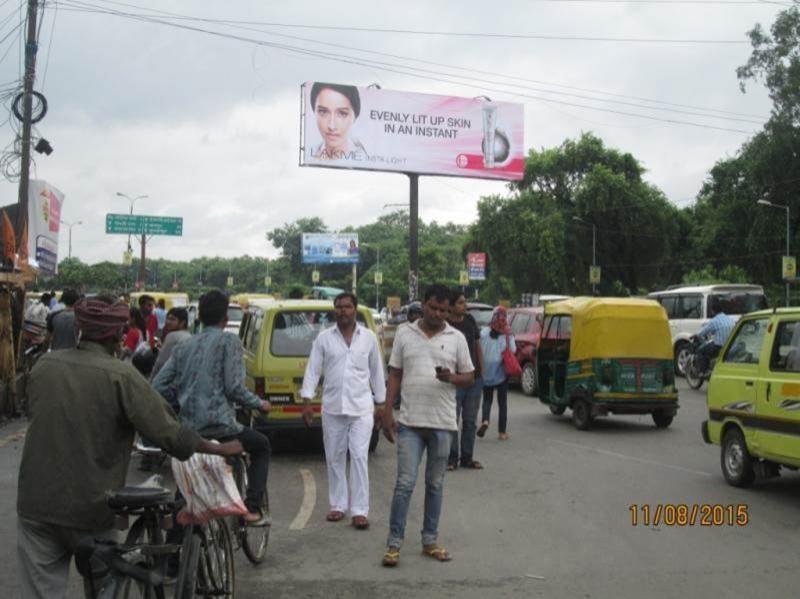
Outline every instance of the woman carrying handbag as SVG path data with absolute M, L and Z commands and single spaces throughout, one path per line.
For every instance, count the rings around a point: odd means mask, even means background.
M 489 426 L 492 403 L 495 390 L 497 395 L 499 413 L 498 420 L 498 431 L 500 440 L 507 440 L 511 437 L 507 434 L 508 382 L 509 375 L 514 375 L 514 362 L 518 370 L 519 365 L 514 356 L 516 349 L 516 343 L 507 325 L 507 313 L 505 307 L 499 306 L 493 312 L 489 328 L 481 331 L 480 341 L 483 354 L 484 371 L 483 376 L 483 392 L 482 421 L 477 433 L 479 437 L 483 438 Z

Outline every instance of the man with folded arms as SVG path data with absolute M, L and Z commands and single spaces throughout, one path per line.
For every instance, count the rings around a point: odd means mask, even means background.
M 351 293 L 343 292 L 334 299 L 336 326 L 322 331 L 314 341 L 306 369 L 301 394 L 305 401 L 303 417 L 307 425 L 311 425 L 313 412 L 310 400 L 314 397 L 320 376 L 324 376 L 322 403 L 322 426 L 328 474 L 330 510 L 326 520 L 333 522 L 343 519 L 347 510 L 351 514 L 353 527 L 367 530 L 369 504 L 368 450 L 373 429 L 382 417 L 380 408 L 376 413 L 375 405 L 383 406 L 385 399 L 385 379 L 377 337 L 372 331 L 356 322 L 357 298 Z M 346 473 L 348 449 L 350 453 L 349 482 Z

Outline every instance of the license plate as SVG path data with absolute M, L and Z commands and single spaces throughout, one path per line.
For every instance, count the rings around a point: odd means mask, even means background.
M 286 394 L 279 395 L 268 395 L 267 399 L 274 404 L 287 404 L 293 402 L 293 396 Z

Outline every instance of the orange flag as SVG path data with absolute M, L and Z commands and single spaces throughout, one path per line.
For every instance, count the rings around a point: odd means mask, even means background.
M 15 258 L 16 239 L 13 226 L 5 210 L 2 210 L 2 216 L 3 254 L 3 258 L 13 265 Z
M 26 220 L 23 230 L 19 246 L 17 268 L 21 270 L 27 268 L 29 256 L 28 253 L 28 224 Z

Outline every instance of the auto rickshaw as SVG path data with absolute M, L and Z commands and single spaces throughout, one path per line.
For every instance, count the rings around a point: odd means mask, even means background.
M 539 399 L 548 406 L 553 414 L 561 415 L 570 407 L 575 426 L 581 430 L 588 430 L 596 417 L 611 414 L 651 414 L 657 428 L 665 428 L 670 425 L 678 409 L 677 390 L 675 386 L 671 335 L 666 313 L 663 307 L 653 300 L 618 298 L 595 298 L 580 297 L 547 304 L 544 309 L 543 325 L 537 357 Z

